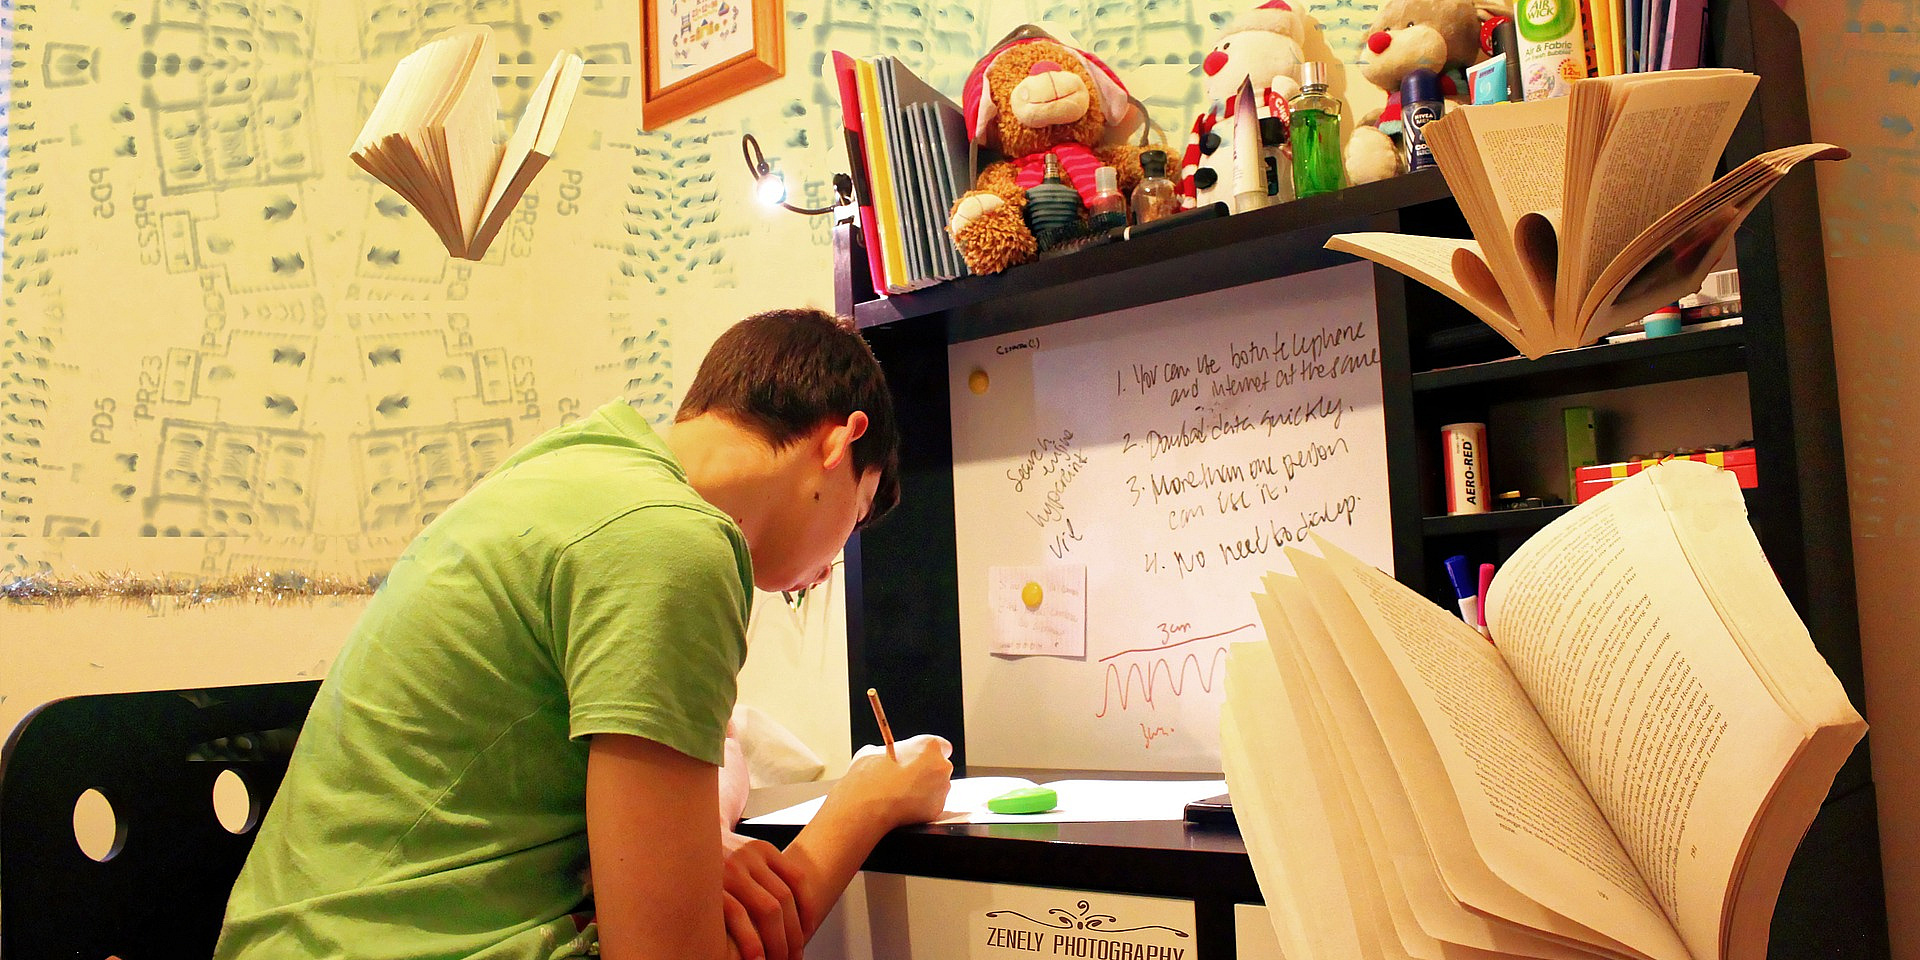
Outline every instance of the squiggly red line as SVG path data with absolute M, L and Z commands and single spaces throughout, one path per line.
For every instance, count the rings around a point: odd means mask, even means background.
M 1224 646 L 1215 650 L 1210 662 L 1203 670 L 1200 666 L 1198 654 L 1189 652 L 1183 657 L 1178 672 L 1164 657 L 1152 659 L 1148 664 L 1141 684 L 1145 701 L 1152 707 L 1154 699 L 1154 685 L 1156 674 L 1164 672 L 1174 696 L 1182 695 L 1188 666 L 1192 666 L 1203 691 L 1211 692 L 1216 669 L 1226 650 Z M 1106 717 L 1111 705 L 1113 691 L 1116 681 L 1119 686 L 1120 705 L 1123 710 L 1129 708 L 1128 692 L 1136 678 L 1141 678 L 1142 670 L 1139 664 L 1129 665 L 1123 680 L 1118 665 L 1108 664 L 1103 682 L 1103 704 L 1096 717 Z

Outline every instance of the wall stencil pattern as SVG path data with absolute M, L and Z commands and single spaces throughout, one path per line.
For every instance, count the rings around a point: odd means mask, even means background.
M 639 131 L 634 91 L 637 10 L 615 3 L 256 0 L 156 0 L 118 5 L 7 3 L 5 325 L 0 336 L 0 573 L 20 575 L 128 567 L 216 577 L 263 568 L 358 576 L 377 574 L 413 533 L 528 437 L 616 394 L 638 401 L 658 421 L 675 402 L 674 323 L 724 324 L 731 316 L 669 321 L 767 277 L 749 251 L 766 220 L 739 192 L 734 147 L 749 129 L 777 145 L 797 197 L 823 203 L 844 157 L 836 92 L 820 70 L 827 50 L 896 55 L 938 87 L 956 92 L 976 57 L 1011 25 L 1032 20 L 1057 24 L 1123 71 L 1161 125 L 1177 132 L 1199 105 L 1198 54 L 1239 5 L 1201 0 L 931 4 L 906 0 L 816 0 L 788 5 L 797 65 L 784 82 L 658 132 Z M 502 116 L 515 116 L 551 52 L 570 48 L 588 60 L 587 79 L 559 153 L 483 263 L 451 261 L 407 205 L 345 161 L 346 148 L 397 59 L 440 30 L 470 21 L 495 28 Z M 1322 11 L 1329 42 L 1364 19 L 1367 7 L 1341 0 Z M 802 228 L 811 270 L 824 271 L 830 226 L 820 217 Z
M 712 190 L 698 191 L 685 148 L 643 164 L 601 131 L 631 130 L 636 11 L 623 5 L 535 5 L 515 0 L 215 3 L 157 0 L 149 4 L 15 5 L 9 137 L 4 349 L 0 351 L 0 572 L 15 575 L 123 568 L 218 578 L 256 569 L 376 576 L 417 530 L 531 435 L 622 394 L 664 419 L 673 397 L 673 354 L 662 300 L 667 276 L 702 283 L 692 247 L 719 249 Z M 560 47 L 585 56 L 589 73 L 556 162 L 528 194 L 484 263 L 450 260 L 413 210 L 346 161 L 346 149 L 397 59 L 443 28 L 466 21 L 492 25 L 501 54 L 495 82 L 503 116 L 516 116 L 548 58 Z

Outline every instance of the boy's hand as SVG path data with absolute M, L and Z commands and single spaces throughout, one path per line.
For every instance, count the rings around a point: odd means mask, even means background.
M 800 908 L 794 891 L 802 887 L 800 873 L 773 844 L 728 832 L 722 831 L 724 910 L 727 933 L 742 960 L 800 960 L 806 939 L 802 926 Z
M 943 811 L 952 773 L 951 744 L 943 738 L 932 735 L 919 735 L 895 743 L 896 762 L 877 752 L 857 755 L 844 778 L 834 789 L 863 808 L 873 810 L 889 827 L 930 821 L 938 818 Z
M 951 744 L 938 736 L 920 735 L 895 743 L 896 761 L 880 753 L 856 755 L 845 776 L 833 787 L 820 810 L 784 852 L 805 879 L 801 896 L 802 921 L 807 932 L 815 931 L 880 838 L 894 827 L 936 819 L 943 811 L 952 773 Z

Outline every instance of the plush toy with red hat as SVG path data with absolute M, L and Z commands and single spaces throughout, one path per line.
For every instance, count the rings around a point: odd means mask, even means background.
M 1402 81 L 1417 68 L 1437 73 L 1443 96 L 1452 104 L 1470 103 L 1470 93 L 1463 70 L 1486 57 L 1481 45 L 1481 24 L 1491 16 L 1510 13 L 1510 3 L 1493 0 L 1385 0 L 1364 40 L 1366 62 L 1359 67 L 1362 77 L 1390 95 L 1383 111 L 1362 118 L 1349 140 L 1344 156 L 1348 183 L 1357 184 L 1384 179 L 1406 171 L 1400 147 L 1401 122 L 1399 97 Z
M 1024 219 L 1025 190 L 1042 182 L 1048 155 L 1058 156 L 1067 180 L 1085 201 L 1094 197 L 1096 169 L 1105 164 L 1116 168 L 1121 193 L 1128 193 L 1141 177 L 1136 148 L 1113 142 L 1138 121 L 1138 109 L 1115 74 L 1097 58 L 1030 27 L 1017 31 L 978 62 L 965 83 L 962 107 L 972 141 L 1007 158 L 988 165 L 950 212 L 949 230 L 969 268 L 976 273 L 994 273 L 1035 258 L 1038 246 Z
M 1303 46 L 1308 25 L 1304 16 L 1290 0 L 1268 0 L 1260 6 L 1235 17 L 1226 27 L 1202 62 L 1204 90 L 1211 107 L 1195 119 L 1183 157 L 1180 187 L 1183 208 L 1222 200 L 1236 213 L 1293 197 L 1290 164 L 1285 148 L 1287 104 L 1299 91 L 1298 70 L 1305 57 Z

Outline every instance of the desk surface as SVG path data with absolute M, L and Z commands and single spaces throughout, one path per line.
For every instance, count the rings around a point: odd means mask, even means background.
M 1232 829 L 1197 826 L 1178 820 L 1064 823 L 929 824 L 898 828 L 882 839 L 863 866 L 870 871 L 986 882 L 1106 890 L 1122 893 L 1263 903 L 1241 836 Z M 830 781 L 755 789 L 746 808 L 750 816 L 777 810 L 825 793 Z M 971 775 L 1017 775 L 1040 781 L 1087 777 L 1144 779 L 1150 775 L 1076 771 L 1006 771 L 977 769 Z M 784 846 L 800 831 L 797 825 L 744 825 L 740 832 Z M 1183 779 L 1193 775 L 1170 775 L 1166 778 Z

